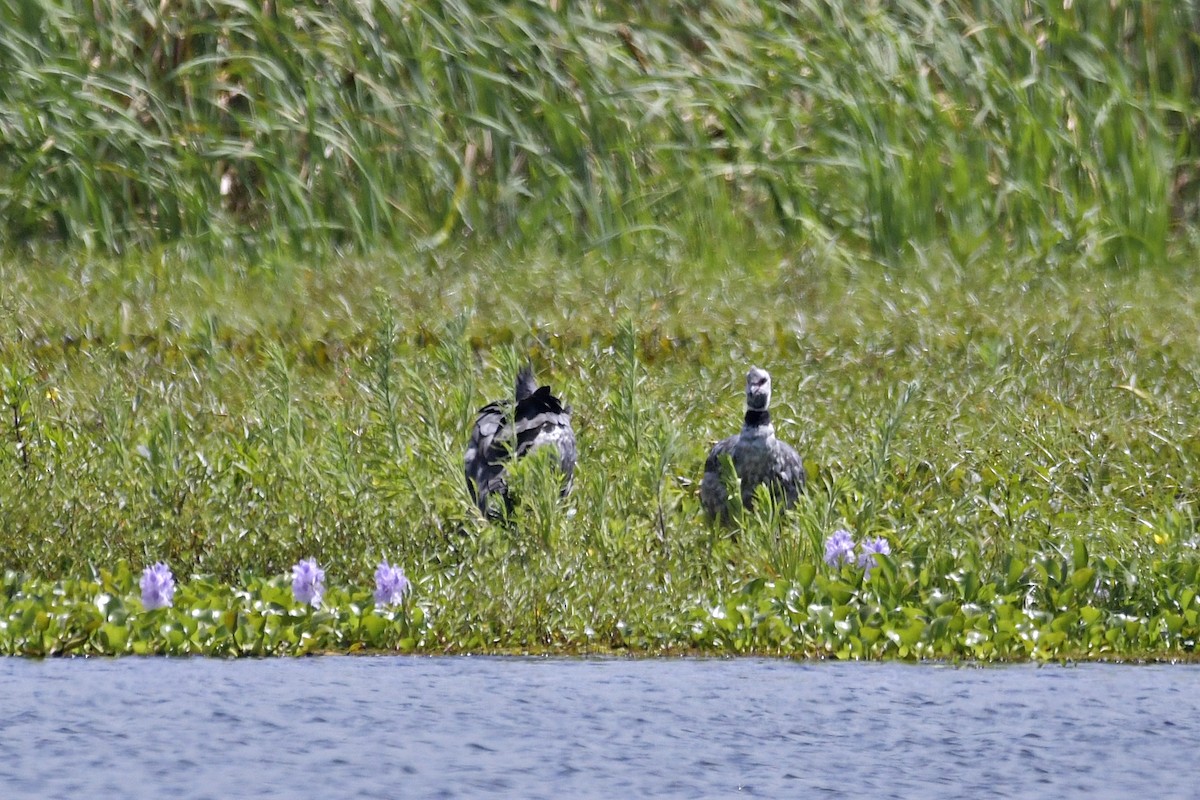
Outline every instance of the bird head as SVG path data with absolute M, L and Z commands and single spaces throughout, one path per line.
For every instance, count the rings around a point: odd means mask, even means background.
M 766 410 L 769 406 L 771 391 L 771 378 L 767 371 L 753 366 L 747 375 L 746 386 L 746 410 Z

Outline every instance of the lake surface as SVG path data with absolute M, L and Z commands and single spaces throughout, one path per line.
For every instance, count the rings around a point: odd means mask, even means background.
M 1103 665 L 978 668 L 899 664 L 813 663 L 753 659 L 585 660 L 495 658 L 326 657 L 240 661 L 146 659 L 0 660 L 0 797 L 308 798 L 327 797 L 788 797 L 831 796 L 905 797 L 1194 797 L 1200 794 L 1200 667 Z

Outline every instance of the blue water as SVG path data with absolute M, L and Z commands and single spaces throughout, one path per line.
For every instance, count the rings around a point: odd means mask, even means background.
M 898 664 L 808 663 L 765 660 L 542 660 L 487 658 L 327 657 L 244 661 L 143 659 L 37 661 L 0 658 L 0 798 L 47 797 L 259 798 L 376 797 L 809 797 L 1195 797 L 1200 795 L 1200 668 L 1189 666 L 1114 666 L 965 668 Z

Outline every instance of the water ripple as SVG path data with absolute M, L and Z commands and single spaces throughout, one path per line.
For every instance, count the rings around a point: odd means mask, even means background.
M 399 796 L 445 797 L 788 796 L 960 797 L 965 796 L 1192 796 L 1200 775 L 1193 755 L 1200 742 L 1200 669 L 1188 666 L 1113 666 L 972 668 L 747 660 L 546 660 L 471 658 L 328 658 L 293 660 L 0 660 L 0 796 L 7 798 L 85 795 L 202 797 Z

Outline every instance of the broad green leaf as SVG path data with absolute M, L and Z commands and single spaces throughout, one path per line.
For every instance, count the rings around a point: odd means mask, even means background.
M 1088 553 L 1086 545 L 1082 538 L 1076 537 L 1073 541 L 1073 567 L 1077 572 L 1085 568 L 1088 563 Z
M 1093 568 L 1089 567 L 1077 568 L 1071 577 L 1071 584 L 1076 591 L 1082 591 L 1091 586 L 1095 572 Z
M 108 653 L 117 654 L 124 652 L 128 636 L 128 630 L 125 626 L 106 623 L 100 629 L 100 635 L 102 643 Z

